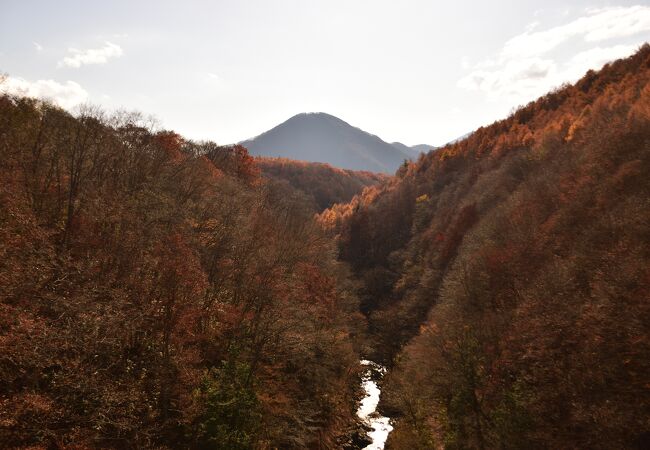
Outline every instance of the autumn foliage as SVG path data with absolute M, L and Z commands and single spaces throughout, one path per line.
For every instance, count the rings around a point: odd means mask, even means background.
M 87 107 L 74 116 L 40 100 L 0 95 L 0 413 L 0 447 L 38 448 L 335 448 L 354 416 L 353 391 L 358 363 L 351 338 L 359 322 L 357 301 L 344 264 L 337 262 L 334 244 L 313 221 L 313 212 L 292 189 L 261 178 L 257 164 L 242 146 L 222 147 L 210 142 L 191 142 L 172 132 L 152 130 L 138 114 L 109 114 Z
M 647 448 L 650 435 L 650 157 L 650 47 L 646 44 L 633 56 L 588 73 L 574 85 L 562 87 L 521 108 L 506 119 L 477 130 L 466 139 L 425 155 L 402 169 L 396 178 L 381 186 L 369 188 L 347 205 L 337 205 L 321 214 L 320 221 L 339 235 L 341 254 L 364 283 L 361 304 L 369 318 L 374 355 L 393 365 L 385 383 L 382 409 L 396 420 L 387 444 L 390 449 L 465 448 L 489 449 L 554 448 Z
M 315 211 L 320 212 L 339 203 L 346 203 L 368 186 L 374 186 L 389 179 L 388 175 L 364 171 L 356 171 L 337 168 L 325 163 L 298 161 L 282 158 L 257 157 L 256 162 L 263 175 L 274 180 L 287 182 L 289 186 L 305 194 L 307 200 L 313 207 Z

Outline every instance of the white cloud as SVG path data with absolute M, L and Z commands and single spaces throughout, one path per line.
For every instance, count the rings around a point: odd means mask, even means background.
M 591 69 L 595 70 L 599 69 L 608 62 L 631 55 L 638 49 L 638 45 L 618 45 L 609 47 L 596 47 L 579 53 L 572 57 L 568 64 L 567 69 L 574 79 L 581 77 L 587 70 Z
M 560 62 L 554 56 L 553 50 L 571 39 L 581 39 L 586 44 L 624 38 L 641 33 L 650 31 L 650 7 L 642 6 L 632 6 L 590 10 L 585 15 L 563 25 L 544 30 L 534 31 L 539 25 L 535 23 L 528 26 L 525 32 L 507 41 L 499 54 L 474 65 L 470 73 L 458 81 L 457 85 L 465 89 L 485 92 L 490 100 L 505 99 L 511 102 L 522 103 L 530 100 L 565 82 L 573 82 L 590 69 L 599 69 L 607 62 L 632 54 L 640 45 L 611 45 L 603 47 L 597 46 L 579 53 Z
M 43 46 L 36 42 L 33 42 L 33 44 L 37 52 L 41 52 L 43 50 Z
M 626 8 L 622 7 L 596 10 L 591 10 L 591 23 L 586 18 L 584 28 L 586 30 L 585 37 L 585 41 L 590 42 L 596 42 L 621 37 L 627 37 L 650 30 L 650 6 L 641 6 L 639 5 Z
M 615 7 L 588 11 L 586 16 L 580 17 L 566 24 L 541 31 L 535 31 L 530 27 L 523 33 L 514 37 L 505 43 L 501 56 L 505 58 L 512 57 L 523 57 L 538 56 L 553 49 L 572 38 L 582 37 L 585 42 L 597 42 L 615 38 L 627 37 L 650 30 L 650 6 L 633 6 L 631 7 Z
M 107 41 L 103 47 L 95 49 L 80 50 L 73 48 L 69 48 L 68 51 L 73 55 L 64 57 L 58 64 L 59 67 L 67 67 L 78 68 L 83 65 L 94 64 L 106 64 L 109 59 L 120 57 L 123 53 L 122 48 L 118 45 Z
M 39 80 L 32 82 L 16 77 L 7 77 L 0 85 L 0 91 L 10 94 L 41 98 L 50 100 L 63 108 L 70 109 L 86 101 L 88 97 L 88 93 L 77 83 L 72 81 L 67 81 L 64 85 L 53 80 Z
M 491 99 L 502 97 L 516 97 L 522 95 L 535 95 L 539 89 L 540 83 L 549 78 L 555 78 L 557 71 L 557 65 L 553 60 L 536 57 L 508 61 L 497 69 L 490 70 L 480 69 L 474 71 L 459 81 L 458 86 L 465 89 L 483 91 L 487 92 Z

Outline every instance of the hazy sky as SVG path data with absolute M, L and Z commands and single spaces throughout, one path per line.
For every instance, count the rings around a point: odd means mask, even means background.
M 156 116 L 164 126 L 193 139 L 211 139 L 224 144 L 255 136 L 299 112 L 321 111 L 333 114 L 390 142 L 439 144 L 507 115 L 513 107 L 525 103 L 564 81 L 574 81 L 590 67 L 598 68 L 606 61 L 632 53 L 642 43 L 650 40 L 650 2 L 615 1 L 414 1 L 307 0 L 149 1 L 58 1 L 0 0 L 0 71 L 9 75 L 3 89 L 49 96 L 68 109 L 85 100 L 112 108 L 136 109 Z

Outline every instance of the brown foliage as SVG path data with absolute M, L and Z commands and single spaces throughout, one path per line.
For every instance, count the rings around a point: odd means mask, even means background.
M 506 119 L 475 131 L 466 139 L 425 155 L 402 176 L 364 199 L 360 197 L 324 212 L 320 218 L 340 234 L 341 257 L 349 261 L 369 292 L 377 286 L 375 273 L 389 282 L 364 299 L 378 355 L 396 364 L 386 383 L 384 408 L 398 419 L 389 448 L 430 448 L 437 444 L 450 448 L 631 448 L 648 438 L 650 402 L 647 380 L 650 375 L 648 287 L 650 200 L 650 46 L 645 45 L 632 57 L 609 64 L 599 72 L 590 72 L 574 86 L 565 86 L 521 108 Z M 396 344 L 414 337 L 401 352 Z
M 254 446 L 259 448 L 332 447 L 353 418 L 352 382 L 358 362 L 350 340 L 357 304 L 344 266 L 335 261 L 335 249 L 317 226 L 308 207 L 260 178 L 256 162 L 242 146 L 222 147 L 210 142 L 191 143 L 172 131 L 152 132 L 137 115 L 107 116 L 91 108 L 75 117 L 49 104 L 27 98 L 0 96 L 0 175 L 4 181 L 0 186 L 0 447 L 123 448 L 146 447 Z
M 376 185 L 389 179 L 388 175 L 363 171 L 358 171 L 336 168 L 324 163 L 315 163 L 279 158 L 256 157 L 256 162 L 265 176 L 271 179 L 288 182 L 290 186 L 306 194 L 310 202 L 314 202 L 314 209 L 319 212 L 331 207 L 337 203 L 347 203 L 356 195 L 360 193 L 365 187 Z

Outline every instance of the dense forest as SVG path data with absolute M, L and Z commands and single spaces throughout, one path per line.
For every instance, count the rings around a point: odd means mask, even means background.
M 365 171 L 358 171 L 336 168 L 328 164 L 292 160 L 285 158 L 255 157 L 255 162 L 261 171 L 262 175 L 280 182 L 285 181 L 295 190 L 303 192 L 315 211 L 319 212 L 332 206 L 336 203 L 347 203 L 365 187 L 375 185 L 387 180 L 388 176 L 384 174 Z
M 348 204 L 335 206 L 321 214 L 320 221 L 339 235 L 340 254 L 363 284 L 360 294 L 361 309 L 369 318 L 370 354 L 392 366 L 383 389 L 382 410 L 394 419 L 395 428 L 388 438 L 387 449 L 649 448 L 650 442 L 650 133 L 650 47 L 646 44 L 634 55 L 589 72 L 574 85 L 565 85 L 514 112 L 510 117 L 475 131 L 467 138 L 430 153 L 401 168 L 394 179 L 378 187 L 368 188 Z
M 646 44 L 635 55 L 589 72 L 574 85 L 565 85 L 463 139 L 404 163 L 393 177 L 280 159 L 252 158 L 245 147 L 193 141 L 154 126 L 137 113 L 107 113 L 89 105 L 72 114 L 46 101 L 6 94 L 0 96 L 0 411 L 0 448 L 81 448 L 354 449 L 362 357 L 385 364 L 389 370 L 382 382 L 381 412 L 394 420 L 388 449 L 644 448 L 650 444 L 650 46 Z
M 358 358 L 352 338 L 362 330 L 364 321 L 346 265 L 337 261 L 335 244 L 315 222 L 311 203 L 288 185 L 263 179 L 254 160 L 242 146 L 222 147 L 210 142 L 193 142 L 169 131 L 155 130 L 139 114 L 107 114 L 88 106 L 73 115 L 47 102 L 4 94 L 0 99 L 0 339 L 0 447 L 41 448 L 339 448 L 348 427 L 354 421 Z

